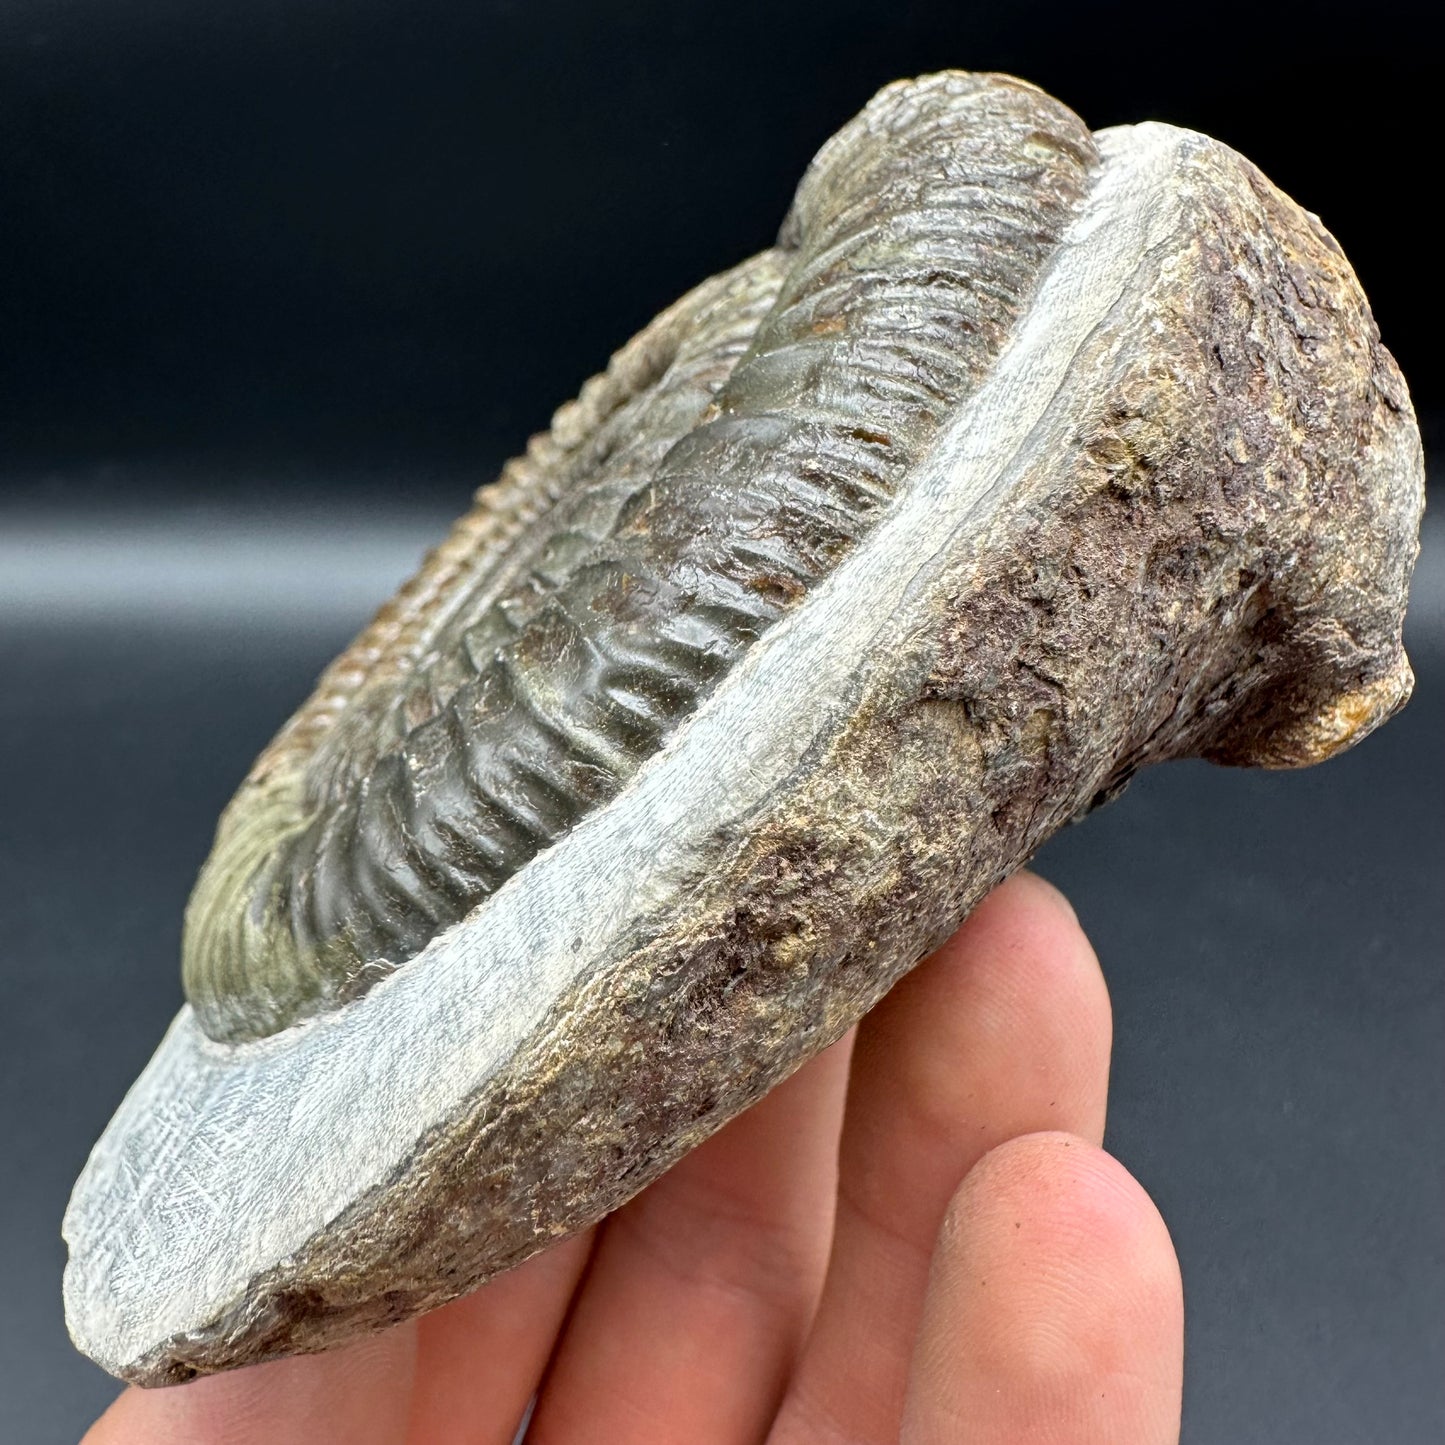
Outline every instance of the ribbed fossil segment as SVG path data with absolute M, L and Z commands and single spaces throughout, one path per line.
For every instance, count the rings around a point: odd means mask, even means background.
M 980 384 L 1033 294 L 1099 160 L 1090 133 L 1073 114 L 1028 85 L 995 77 L 949 75 L 885 91 L 823 149 L 803 181 L 777 247 L 687 297 L 651 344 L 632 343 L 633 388 L 568 447 L 566 413 L 518 486 L 531 525 L 494 528 L 475 555 L 452 560 L 444 597 L 430 600 L 426 627 L 398 627 L 406 645 L 366 654 L 367 674 L 328 712 L 315 701 L 254 772 L 228 812 L 187 914 L 186 990 L 209 1034 L 222 1040 L 261 1036 L 362 992 L 484 899 L 587 812 L 614 796 L 756 639 L 831 570 L 878 518 L 947 415 Z

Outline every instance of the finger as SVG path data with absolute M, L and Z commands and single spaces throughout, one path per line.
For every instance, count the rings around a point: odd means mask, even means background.
M 591 1248 L 591 1232 L 550 1248 L 469 1295 L 420 1319 L 409 1443 L 415 1445 L 511 1445 L 521 1419 L 543 1373 Z
M 404 1439 L 412 1384 L 415 1326 L 403 1325 L 326 1354 L 292 1358 L 204 1378 L 185 1385 L 153 1390 L 130 1389 L 122 1394 L 86 1436 L 82 1445 L 400 1445 Z
M 758 1440 L 766 1429 L 815 1308 L 828 1253 L 836 1181 L 837 1149 L 848 1057 L 847 1041 L 828 1050 L 685 1159 L 606 1224 L 527 1436 L 531 1445 L 588 1440 L 626 1440 L 631 1445 L 683 1441 L 696 1445 Z
M 1083 1140 L 1061 1133 L 1016 1139 L 994 1151 L 971 1172 L 951 1209 L 937 1249 L 908 1391 L 902 1438 L 908 1445 L 1121 1445 L 1176 1445 L 1179 1439 L 1183 1348 L 1183 1304 L 1178 1263 L 1166 1227 L 1146 1193 L 1118 1162 Z
M 845 1118 L 833 1254 L 815 1326 L 770 1440 L 780 1445 L 822 1441 L 897 1442 L 909 1366 L 936 1236 L 951 1197 L 968 1171 L 992 1146 L 1019 1134 L 1060 1127 L 1096 1141 L 1102 1139 L 1111 1037 L 1110 1003 L 1096 959 L 1066 901 L 1049 885 L 1027 873 L 1005 883 L 978 907 L 954 939 L 903 980 L 860 1027 Z

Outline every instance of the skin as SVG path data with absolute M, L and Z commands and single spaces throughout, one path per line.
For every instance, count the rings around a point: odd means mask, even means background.
M 280 1361 L 159 1391 L 126 1390 L 87 1435 L 83 1445 L 508 1445 L 534 1391 L 530 1445 L 586 1440 L 788 1445 L 1054 1445 L 1172 1445 L 1179 1440 L 1183 1338 L 1182 1294 L 1177 1260 L 1165 1225 L 1141 1186 L 1102 1147 L 1111 1038 L 1110 1006 L 1100 967 L 1067 902 L 1046 882 L 1025 873 L 997 888 L 949 943 L 905 978 L 855 1031 L 698 1149 L 590 1235 L 570 1240 L 434 1314 L 328 1354 Z

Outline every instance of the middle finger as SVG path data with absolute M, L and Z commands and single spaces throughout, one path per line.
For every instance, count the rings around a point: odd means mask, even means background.
M 529 1445 L 586 1440 L 730 1445 L 758 1440 L 766 1431 L 813 1315 L 827 1261 L 836 1187 L 838 1142 L 851 1036 L 824 1052 L 691 1154 L 607 1222 L 527 1435 Z
M 1111 1034 L 1109 1000 L 1096 958 L 1063 896 L 1037 877 L 1021 873 L 994 891 L 952 940 L 901 982 L 860 1026 L 843 1134 L 834 1248 L 817 1320 L 770 1441 L 775 1445 L 814 1445 L 818 1441 L 897 1442 L 909 1369 L 938 1228 L 959 1182 L 987 1151 L 1008 1139 L 1041 1130 L 1066 1130 L 1098 1144 L 1103 1134 Z

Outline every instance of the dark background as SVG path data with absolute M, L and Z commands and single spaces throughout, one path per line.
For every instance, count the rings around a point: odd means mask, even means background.
M 1434 241 L 1424 213 L 1438 184 L 1437 83 L 1423 4 L 639 4 L 8 0 L 0 14 L 0 1077 L 0 1443 L 74 1440 L 113 1388 L 66 1343 L 59 1311 L 59 1213 L 84 1155 L 179 1002 L 176 962 L 181 907 L 219 809 L 254 754 L 336 651 L 500 462 L 632 332 L 685 287 L 768 243 L 810 152 L 889 78 L 950 65 L 1013 70 L 1049 88 L 1096 126 L 1152 117 L 1206 130 L 1239 147 L 1330 226 L 1356 265 L 1433 438 L 1443 402 Z M 1408 636 L 1421 684 L 1408 712 L 1352 754 L 1312 774 L 1264 776 L 1179 764 L 1140 780 L 1124 801 L 1050 845 L 1040 867 L 1071 891 L 1103 957 L 1118 1011 L 1112 1146 L 1160 1201 L 1180 1247 L 1190 1305 L 1185 1441 L 1429 1444 L 1445 1437 L 1445 970 L 1440 969 L 1445 875 L 1445 536 L 1430 526 Z

